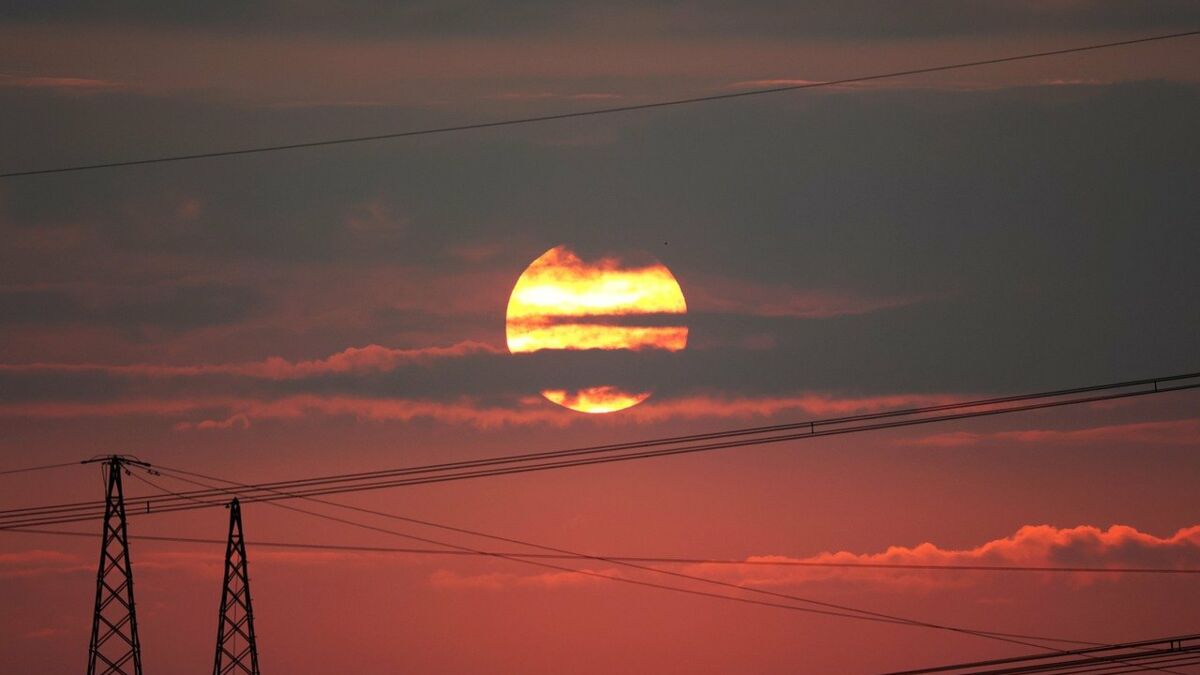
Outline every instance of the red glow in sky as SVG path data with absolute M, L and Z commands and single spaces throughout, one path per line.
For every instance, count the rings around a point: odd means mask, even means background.
M 101 499 L 99 467 L 79 460 L 115 453 L 248 484 L 472 460 L 881 412 L 1196 370 L 1200 314 L 1195 148 L 1200 148 L 1200 37 L 720 102 L 320 148 L 0 180 L 0 470 L 62 463 L 64 467 L 0 476 L 0 511 Z M 255 503 L 243 507 L 263 673 L 875 673 L 1028 653 L 1030 647 L 965 635 L 696 595 L 692 590 L 813 608 L 806 600 L 967 628 L 1104 643 L 1196 632 L 1200 421 L 1195 391 L 635 461 L 326 495 L 328 503 Z M 1190 30 L 1200 22 L 1196 3 L 873 2 L 655 6 L 614 3 L 241 6 L 21 6 L 0 10 L 0 173 L 535 117 L 857 76 Z M 147 510 L 147 498 L 195 487 L 168 472 L 124 476 L 145 673 L 201 673 L 212 661 L 228 512 Z M 100 523 L 44 525 L 61 533 L 0 532 L 0 672 L 80 673 L 91 629 Z M 599 557 L 535 558 L 551 567 L 462 552 L 549 553 L 520 541 Z M 730 587 L 624 566 L 603 556 L 648 558 L 668 572 L 708 578 Z M 1122 572 L 977 571 L 1002 566 L 1104 568 Z

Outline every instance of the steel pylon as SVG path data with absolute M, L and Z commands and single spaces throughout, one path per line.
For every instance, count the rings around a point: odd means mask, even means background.
M 121 479 L 124 459 L 115 455 L 103 460 L 106 473 L 106 501 L 93 621 L 89 649 L 88 675 L 142 675 L 141 652 L 138 634 L 134 599 L 133 580 L 127 536 L 123 491 Z
M 260 675 L 253 618 L 246 553 L 239 501 L 235 498 L 229 503 L 230 520 L 224 569 L 224 575 L 213 675 Z

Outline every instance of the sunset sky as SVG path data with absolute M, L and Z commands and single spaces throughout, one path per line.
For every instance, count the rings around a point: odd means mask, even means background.
M 1200 371 L 1200 36 L 1008 64 L 628 113 L 360 144 L 0 180 L 0 471 L 114 454 L 251 483 L 706 432 Z M 298 3 L 6 3 L 0 10 L 0 173 L 441 127 L 846 78 L 1184 31 L 1200 28 L 1200 4 L 1190 0 L 1058 0 L 770 2 L 313 2 Z M 1200 394 L 1195 390 L 1123 401 L 707 453 L 335 496 L 346 504 L 591 554 L 714 559 L 1200 568 Z M 859 621 L 699 597 L 483 557 L 254 547 L 260 541 L 412 548 L 413 541 L 254 503 L 243 507 L 262 669 L 266 673 L 871 673 L 1031 652 L 1031 648 L 924 628 Z M 670 570 L 934 623 L 1103 643 L 1200 632 L 1200 577 L 673 564 Z M 98 539 L 0 531 L 0 672 L 82 673 L 94 599 Z M 180 675 L 211 667 L 224 545 L 131 541 L 145 672 Z M 91 465 L 0 476 L 0 510 L 103 498 L 99 467 Z M 224 539 L 228 513 L 214 509 L 130 518 L 130 534 Z M 358 514 L 363 523 L 473 548 L 513 551 L 513 544 Z M 702 589 L 709 587 L 592 561 L 563 563 L 603 575 Z M 129 496 L 156 494 L 154 486 L 126 477 Z M 150 479 L 173 491 L 191 487 L 166 476 Z M 60 528 L 98 534 L 99 521 Z

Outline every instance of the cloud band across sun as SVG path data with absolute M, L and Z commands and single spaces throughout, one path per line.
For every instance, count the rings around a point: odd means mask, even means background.
M 633 350 L 656 349 L 678 352 L 686 347 L 688 330 L 682 319 L 688 309 L 682 291 L 671 271 L 657 261 L 639 265 L 630 265 L 615 257 L 604 257 L 594 261 L 585 261 L 565 245 L 549 250 L 530 264 L 517 281 L 510 297 L 506 315 L 506 334 L 509 351 L 515 354 L 549 350 Z M 541 393 L 549 400 L 577 411 L 599 413 L 625 409 L 646 399 L 651 392 L 628 392 L 611 383 L 601 383 L 596 386 L 575 391 L 547 390 Z M 661 326 L 663 317 L 679 319 Z

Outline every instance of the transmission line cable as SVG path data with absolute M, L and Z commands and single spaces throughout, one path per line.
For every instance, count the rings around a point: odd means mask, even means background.
M 308 501 L 478 537 L 491 539 L 566 555 L 578 556 L 599 562 L 619 565 L 642 571 L 675 577 L 812 605 L 827 609 L 814 611 L 818 613 L 890 623 L 898 622 L 907 625 L 943 630 L 1045 649 L 1054 647 L 1027 642 L 1031 640 L 1066 642 L 1077 644 L 1098 644 L 1073 640 L 975 630 L 921 621 L 778 592 L 755 588 L 704 577 L 592 555 L 584 554 L 522 540 L 460 528 L 320 499 L 306 498 Z M 223 478 L 188 472 L 204 479 L 239 486 L 243 484 Z M 176 475 L 176 470 L 164 467 L 158 467 L 163 473 L 178 480 L 195 484 L 195 481 Z M 365 526 L 350 520 L 349 524 Z M 322 518 L 327 514 L 311 514 Z M 276 507 L 284 505 L 272 502 Z M 812 608 L 796 608 L 804 611 Z M 521 558 L 507 558 L 519 561 Z M 621 578 L 602 575 L 607 578 Z M 856 614 L 843 614 L 852 611 Z
M 0 475 L 9 475 L 35 472 L 72 466 L 78 466 L 81 462 L 64 462 L 59 463 L 2 470 L 0 470 Z
M 1178 39 L 1200 35 L 1200 29 L 1146 37 L 986 59 L 830 80 L 726 93 L 683 98 L 570 112 L 360 136 L 212 151 L 39 169 L 18 170 L 0 174 L 0 179 L 196 160 L 237 156 L 444 134 L 474 130 L 525 125 L 568 119 L 634 112 L 766 95 L 794 91 L 868 82 L 1036 59 Z
M 790 424 L 676 437 L 680 439 L 715 438 L 717 442 L 679 444 L 672 438 L 515 455 L 250 485 L 242 503 L 280 499 L 276 491 L 284 491 L 295 497 L 319 496 L 521 473 L 762 445 L 787 441 L 887 429 L 1160 394 L 1200 388 L 1199 373 L 1187 374 L 982 400 Z M 0 511 L 0 529 L 79 522 L 99 517 L 102 505 L 95 502 L 82 502 Z M 204 499 L 213 507 L 224 503 L 210 500 L 223 496 L 219 492 L 199 490 L 138 501 L 151 513 L 164 513 L 201 507 Z M 758 429 L 796 429 L 795 433 L 771 433 L 762 436 Z M 1090 393 L 1094 395 L 1060 398 L 1064 394 Z M 925 416 L 948 408 L 947 414 Z M 989 407 L 1000 401 L 1002 407 Z
M 598 578 L 702 596 L 818 614 L 837 616 L 867 620 L 876 620 L 855 614 L 841 613 L 735 596 L 690 589 L 623 577 L 611 576 L 589 570 L 580 569 L 512 556 L 505 553 L 491 552 L 380 527 L 372 525 L 275 502 L 267 502 L 272 506 L 326 520 L 386 534 L 461 551 L 465 553 L 498 558 L 564 572 L 575 573 Z M 138 479 L 163 492 L 172 493 L 142 476 L 132 474 Z M 886 623 L 905 623 L 900 621 L 877 620 Z
M 1200 663 L 1200 644 L 1195 644 L 1200 635 L 1191 634 L 1096 647 L 1034 654 L 890 672 L 884 675 L 931 675 L 935 674 L 1014 675 L 1021 673 L 1057 673 L 1061 675 L 1083 673 L 1113 673 L 1144 672 L 1159 666 L 1171 665 L 1177 667 Z
M 597 561 L 680 578 L 801 602 L 838 611 L 849 611 L 858 613 L 846 617 L 889 622 L 899 622 L 903 624 L 961 633 L 983 638 L 1065 652 L 1052 646 L 1028 642 L 1026 640 L 1037 640 L 1110 647 L 1102 643 L 987 631 L 981 631 L 920 621 L 801 597 L 668 570 L 584 554 L 513 538 L 494 535 L 464 528 L 455 527 L 340 503 L 308 497 L 308 501 L 478 537 L 486 538 L 562 554 L 577 555 Z M 234 486 L 249 487 L 235 481 L 193 472 L 186 472 L 193 476 Z M 204 484 L 175 474 L 177 470 L 160 466 L 159 470 L 180 481 L 204 486 Z M 371 529 L 379 528 L 334 517 L 337 521 Z M 1175 671 L 1157 667 L 1143 669 L 1181 675 Z M 299 510 L 299 512 L 326 518 L 330 516 Z M 1129 665 L 1125 660 L 1109 659 L 1114 662 Z M 272 505 L 287 508 L 284 504 L 271 503 Z M 809 608 L 796 608 L 802 611 Z M 612 578 L 605 574 L 601 577 Z
M 692 565 L 720 565 L 725 566 L 823 568 L 872 571 L 877 570 L 971 572 L 1003 573 L 1010 572 L 1081 574 L 1193 575 L 1200 574 L 1200 568 L 1108 567 L 944 564 L 889 563 L 809 560 L 751 560 L 728 558 L 718 558 L 605 554 L 598 557 L 629 562 Z M 589 560 L 592 556 L 512 551 L 463 551 L 442 549 L 335 544 L 312 541 L 248 540 L 246 545 L 254 547 L 413 555 L 488 556 L 504 555 L 527 558 L 559 560 Z M 164 543 L 205 544 L 224 544 L 226 540 L 205 538 L 162 535 L 139 535 L 129 534 L 128 539 Z M 90 532 L 22 528 L 3 531 L 7 533 L 93 538 L 99 536 Z

